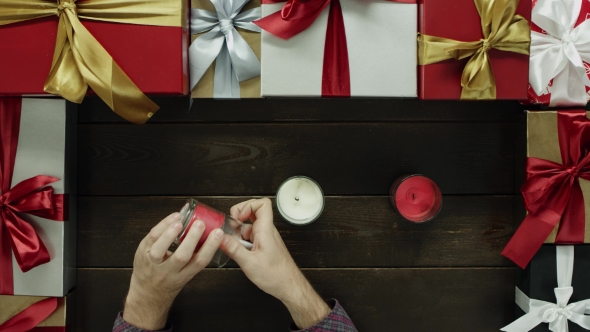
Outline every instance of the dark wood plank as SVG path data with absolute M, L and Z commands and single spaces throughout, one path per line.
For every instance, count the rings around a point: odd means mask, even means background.
M 514 320 L 514 268 L 507 268 L 461 269 L 312 269 L 303 271 L 321 295 L 327 298 L 338 298 L 360 331 L 476 331 L 480 332 L 495 331 Z M 291 320 L 287 311 L 280 302 L 259 290 L 237 269 L 207 269 L 190 282 L 179 296 L 171 312 L 171 321 L 177 331 L 286 331 Z M 121 309 L 128 286 L 131 270 L 78 269 L 77 331 L 109 331 L 117 314 Z
M 245 122 L 320 121 L 324 122 L 361 121 L 498 121 L 511 122 L 514 114 L 526 109 L 516 101 L 422 101 L 415 99 L 283 99 L 229 100 L 200 99 L 195 101 L 189 113 L 189 97 L 154 97 L 153 100 L 162 108 L 148 123 L 193 122 Z M 80 108 L 80 122 L 85 123 L 117 122 L 125 124 L 125 121 L 112 112 L 103 101 L 95 97 L 86 97 Z
M 416 266 L 513 266 L 499 254 L 512 234 L 513 196 L 445 196 L 442 213 L 434 221 L 420 225 L 413 224 L 404 220 L 394 212 L 387 197 L 327 197 L 325 210 L 320 219 L 309 226 L 299 227 L 283 222 L 275 210 L 275 223 L 295 260 L 301 267 L 393 267 Z M 131 267 L 136 248 L 141 240 L 159 220 L 180 207 L 186 198 L 180 197 L 80 197 L 79 203 L 78 246 L 78 267 Z M 231 206 L 250 197 L 199 197 L 198 199 L 223 211 L 228 211 Z
M 283 181 L 292 175 L 305 175 L 316 179 L 327 195 L 385 195 L 396 177 L 409 173 L 425 174 L 436 180 L 444 194 L 509 194 L 513 192 L 514 170 L 514 124 L 494 123 L 366 123 L 362 124 L 189 124 L 138 126 L 116 125 L 81 125 L 79 129 L 79 194 L 84 195 L 272 195 Z

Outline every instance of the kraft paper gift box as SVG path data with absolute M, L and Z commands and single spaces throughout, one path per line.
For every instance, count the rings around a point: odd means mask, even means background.
M 562 332 L 581 332 L 590 330 L 590 289 L 590 285 L 587 281 L 590 274 L 590 245 L 561 246 L 557 245 L 543 245 L 525 270 L 519 270 L 516 275 L 515 299 L 517 320 L 500 330 L 508 332 L 543 332 L 547 331 Z
M 0 331 L 7 329 L 10 331 L 53 332 L 66 332 L 75 330 L 75 307 L 76 302 L 75 293 L 70 293 L 66 297 L 56 298 L 25 296 L 20 296 L 0 295 Z
M 61 99 L 42 99 L 0 98 L 0 183 L 0 276 L 0 294 L 62 297 L 75 286 L 76 210 L 76 105 Z
M 289 38 L 285 39 L 265 30 L 274 23 L 263 24 L 271 15 L 281 10 L 286 3 L 262 3 L 262 19 L 256 23 L 262 27 L 262 96 L 267 97 L 285 96 L 302 97 L 417 97 L 416 48 L 417 4 L 403 3 L 409 1 L 352 0 L 332 0 L 321 12 L 309 27 Z M 317 6 L 317 1 L 301 2 L 301 6 Z M 279 18 L 281 14 L 275 14 Z
M 232 13 L 218 12 L 211 0 L 192 0 L 191 31 L 193 43 L 189 49 L 189 61 L 191 68 L 191 98 L 200 98 L 232 99 L 237 98 L 261 98 L 260 83 L 261 34 L 258 27 L 251 22 L 261 17 L 260 0 L 243 0 L 231 2 L 237 16 L 232 23 L 235 27 L 226 38 L 222 32 L 215 29 L 219 24 L 219 19 L 223 19 L 225 15 L 231 16 Z M 212 35 L 217 39 L 231 38 L 233 44 L 230 53 L 227 41 L 218 51 L 219 44 L 206 41 L 198 44 Z M 230 0 L 213 0 L 214 2 L 223 3 Z M 217 17 L 212 23 L 207 17 Z M 208 11 L 202 16 L 198 15 L 204 11 Z M 198 38 L 202 38 L 199 42 L 195 43 Z M 219 69 L 220 73 L 215 71 Z
M 527 213 L 518 229 L 502 253 L 524 269 L 544 242 L 564 245 L 590 243 L 590 120 L 586 111 L 582 110 L 571 111 L 555 111 L 527 112 L 526 117 L 527 139 L 526 180 L 521 189 Z
M 429 0 L 420 0 L 419 27 L 419 94 L 421 99 L 435 100 L 484 99 L 512 99 L 519 100 L 526 99 L 529 74 L 529 57 L 531 4 L 530 0 L 455 0 L 451 1 Z M 478 7 L 491 9 L 479 12 Z
M 144 123 L 158 110 L 157 106 L 143 94 L 162 95 L 188 95 L 188 0 L 158 0 L 144 1 L 126 0 L 114 2 L 103 0 L 7 0 L 0 3 L 0 39 L 2 43 L 0 55 L 0 96 L 25 96 L 52 93 L 77 103 L 82 101 L 88 84 L 92 92 L 101 97 L 117 114 L 134 123 Z M 68 40 L 65 22 L 73 24 L 73 41 Z M 55 52 L 62 52 L 56 54 L 56 67 L 51 70 Z M 65 43 L 60 42 L 60 37 L 65 38 Z M 76 46 L 71 52 L 69 46 Z
M 590 40 L 590 22 L 586 22 L 590 16 L 590 2 L 579 0 L 564 1 L 560 0 L 533 0 L 532 29 L 532 39 L 530 77 L 528 92 L 528 99 L 529 103 L 556 106 L 582 106 L 586 105 L 590 96 L 590 82 L 588 78 L 590 57 L 590 49 L 586 46 Z

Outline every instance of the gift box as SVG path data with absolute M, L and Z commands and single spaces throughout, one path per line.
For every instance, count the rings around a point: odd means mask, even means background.
M 414 0 L 395 0 L 391 1 L 369 0 L 342 0 L 295 2 L 295 10 L 281 11 L 283 7 L 292 5 L 270 0 L 262 0 L 262 19 L 256 22 L 262 29 L 262 97 L 284 96 L 305 97 L 417 97 L 416 49 L 417 7 Z
M 590 147 L 590 123 L 586 111 L 557 111 L 527 112 L 527 143 L 526 180 L 521 189 L 526 207 L 527 214 L 515 234 L 501 253 L 513 261 L 524 269 L 543 243 L 568 244 L 590 243 L 590 156 L 588 148 Z
M 516 278 L 515 301 L 517 305 L 515 314 L 518 319 L 500 330 L 508 332 L 546 331 L 561 332 L 580 332 L 590 330 L 590 285 L 587 281 L 590 271 L 590 245 L 567 246 L 543 245 L 525 270 L 518 270 Z
M 66 0 L 49 1 L 45 0 L 8 0 L 0 3 L 0 38 L 3 50 L 0 54 L 0 95 L 8 96 L 37 95 L 48 93 L 56 94 L 76 103 L 81 102 L 88 86 L 118 114 L 132 122 L 143 123 L 157 111 L 158 107 L 143 94 L 170 95 L 188 95 L 188 0 L 117 1 L 91 0 L 82 1 Z
M 260 71 L 261 43 L 260 28 L 252 22 L 261 18 L 260 0 L 241 0 L 232 2 L 228 10 L 224 4 L 229 0 L 192 0 L 191 19 L 191 25 L 192 43 L 189 49 L 189 60 L 191 71 L 191 98 L 200 98 L 232 99 L 239 98 L 260 98 Z M 231 21 L 232 26 L 223 26 L 219 23 L 231 17 L 235 17 Z M 226 34 L 221 30 L 226 29 Z
M 61 99 L 38 99 L 0 98 L 0 211 L 0 294 L 62 297 L 75 286 L 76 210 L 76 105 Z
M 530 26 L 531 0 L 456 0 L 452 1 L 420 0 L 418 57 L 419 64 L 420 98 L 429 100 L 438 99 L 526 99 L 528 82 L 529 66 Z
M 555 106 L 585 106 L 589 99 L 590 83 L 588 76 L 590 57 L 590 51 L 586 46 L 590 41 L 590 22 L 586 22 L 590 15 L 590 2 L 579 0 L 566 1 L 558 0 L 533 0 L 532 25 L 532 40 L 530 68 L 530 82 L 528 90 L 528 102 L 535 104 L 541 104 Z M 567 46 L 562 44 L 568 42 Z
M 43 332 L 66 332 L 75 330 L 74 322 L 75 314 L 75 293 L 72 293 L 60 298 L 50 297 L 16 296 L 4 295 L 0 295 L 0 331 L 20 331 Z

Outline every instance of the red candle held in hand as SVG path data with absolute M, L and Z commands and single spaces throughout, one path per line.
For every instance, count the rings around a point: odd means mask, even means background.
M 390 192 L 390 200 L 395 209 L 406 219 L 418 223 L 428 221 L 437 216 L 442 206 L 442 196 L 438 187 L 433 181 L 426 177 L 419 175 L 402 176 L 394 182 Z

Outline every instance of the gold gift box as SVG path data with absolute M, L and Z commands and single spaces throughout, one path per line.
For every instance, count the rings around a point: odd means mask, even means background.
M 558 115 L 557 111 L 535 111 L 533 112 L 527 112 L 527 157 L 534 157 L 551 161 L 562 164 L 558 133 Z M 579 178 L 580 184 L 584 198 L 585 218 L 585 226 L 584 243 L 590 243 L 590 181 Z M 546 243 L 555 243 L 556 236 L 559 228 L 559 223 L 553 230 L 545 242 Z M 587 112 L 587 117 L 589 117 L 590 112 Z
M 191 93 L 191 98 L 213 98 L 214 84 L 214 75 L 216 62 L 214 61 L 194 88 Z M 240 94 L 241 98 L 261 98 L 261 77 L 259 76 L 240 83 Z M 252 49 L 260 61 L 261 56 L 261 34 L 258 32 L 249 31 L 236 27 L 236 29 Z M 192 0 L 191 4 L 192 8 L 204 9 L 215 13 L 216 11 L 210 0 Z M 260 0 L 251 0 L 243 7 L 242 12 L 261 6 Z M 195 34 L 190 37 L 192 42 L 203 34 Z
M 66 331 L 74 331 L 75 301 L 75 293 L 71 293 L 62 298 L 57 298 L 57 306 L 56 310 L 40 323 L 36 327 L 40 328 L 45 327 L 64 327 Z M 0 326 L 4 323 L 37 302 L 47 299 L 49 297 L 27 296 L 0 295 Z

